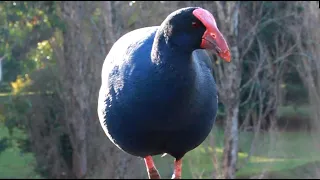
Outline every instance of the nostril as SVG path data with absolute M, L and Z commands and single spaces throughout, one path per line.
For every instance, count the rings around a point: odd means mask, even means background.
M 210 35 L 214 38 L 216 38 L 216 34 L 214 33 L 210 33 Z

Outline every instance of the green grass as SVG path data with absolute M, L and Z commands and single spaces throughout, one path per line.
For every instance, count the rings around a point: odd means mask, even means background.
M 254 175 L 258 175 L 265 171 L 268 176 L 274 178 L 300 178 L 309 177 L 311 173 L 308 171 L 315 171 L 310 168 L 310 163 L 320 161 L 319 148 L 320 146 L 316 146 L 315 140 L 309 133 L 303 132 L 274 132 L 271 137 L 269 133 L 263 133 L 258 136 L 254 151 L 249 161 L 246 161 L 253 137 L 253 132 L 240 132 L 239 139 L 238 165 L 237 178 L 243 178 L 250 177 Z M 183 178 L 211 178 L 213 173 L 216 171 L 213 164 L 214 151 L 217 157 L 217 161 L 221 168 L 223 149 L 223 131 L 218 128 L 214 128 L 209 138 L 197 148 L 187 154 L 183 160 Z M 0 178 L 41 178 L 34 172 L 35 158 L 31 153 L 27 153 L 20 155 L 19 149 L 13 140 L 13 146 L 0 153 Z M 169 155 L 164 157 L 156 156 L 155 162 L 163 178 L 170 178 L 172 174 L 173 164 L 173 158 Z M 0 125 L 0 139 L 3 137 L 9 137 L 7 129 Z M 15 131 L 14 136 L 21 137 L 26 136 L 21 132 Z M 210 140 L 214 139 L 214 147 Z
M 270 138 L 269 134 L 261 134 L 256 144 L 254 153 L 247 164 L 245 160 L 247 157 L 253 137 L 253 132 L 241 132 L 239 138 L 239 147 L 242 151 L 238 153 L 238 165 L 239 169 L 236 174 L 238 178 L 246 178 L 255 175 L 257 175 L 264 171 L 273 178 L 292 178 L 297 177 L 297 172 L 306 165 L 312 162 L 320 160 L 319 148 L 316 147 L 314 139 L 307 133 L 301 132 L 281 132 L 273 133 L 273 139 Z M 215 151 L 221 168 L 222 157 L 223 153 L 223 131 L 217 128 L 215 128 L 212 133 L 216 145 L 213 149 L 209 142 L 210 137 L 200 146 L 187 154 L 183 160 L 183 178 L 211 178 L 213 173 L 216 171 L 213 165 L 213 152 Z M 163 177 L 167 178 L 171 177 L 172 171 L 173 158 L 169 156 L 161 158 L 162 157 L 156 156 L 155 161 Z M 298 173 L 301 178 L 307 177 L 309 175 Z
M 27 153 L 21 154 L 19 149 L 15 141 L 11 141 L 12 146 L 11 146 L 0 153 L 0 179 L 5 178 L 39 178 L 41 177 L 34 172 L 35 163 L 35 159 L 32 153 Z M 0 139 L 4 138 L 5 137 L 9 137 L 9 133 L 7 129 L 1 123 L 0 128 Z M 25 136 L 22 132 L 18 131 L 14 131 L 13 135 L 20 138 Z

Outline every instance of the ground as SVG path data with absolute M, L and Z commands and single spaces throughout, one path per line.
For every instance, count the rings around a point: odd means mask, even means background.
M 273 132 L 271 138 L 269 133 L 262 134 L 258 139 L 255 148 L 255 150 L 248 163 L 245 163 L 250 147 L 253 136 L 253 132 L 241 132 L 239 139 L 239 146 L 240 152 L 238 153 L 239 157 L 238 165 L 237 178 L 247 178 L 257 175 L 261 175 L 264 171 L 262 178 L 304 178 L 317 176 L 316 171 L 320 169 L 320 161 L 319 148 L 309 133 L 303 132 Z M 222 147 L 223 137 L 223 131 L 216 127 L 212 132 L 212 135 L 216 144 L 215 148 L 210 147 L 210 137 L 199 147 L 185 156 L 183 167 L 183 178 L 208 178 L 212 177 L 213 173 L 217 174 L 216 168 L 213 164 L 213 151 L 216 151 L 217 158 L 221 159 L 223 151 Z M 170 177 L 172 172 L 172 164 L 170 168 L 167 164 L 172 163 L 173 159 L 170 157 L 156 157 L 156 163 L 161 163 L 159 170 L 162 174 L 162 176 Z
M 320 169 L 320 161 L 319 148 L 309 133 L 303 132 L 278 132 L 268 133 L 261 134 L 258 138 L 255 146 L 255 150 L 247 164 L 246 160 L 253 137 L 253 132 L 241 132 L 239 139 L 239 160 L 238 165 L 237 178 L 245 178 L 263 174 L 262 178 L 308 178 L 317 177 L 316 168 Z M 210 137 L 200 146 L 187 154 L 183 160 L 183 178 L 210 178 L 214 174 L 219 177 L 219 172 L 213 164 L 214 151 L 219 163 L 222 156 L 223 131 L 219 128 L 214 128 Z M 5 150 L 0 153 L 0 178 L 39 178 L 40 176 L 35 173 L 33 169 L 35 163 L 35 159 L 31 153 L 21 154 L 17 146 L 13 144 L 13 147 Z M 155 162 L 162 176 L 167 178 L 171 177 L 173 165 L 173 159 L 169 155 L 164 157 L 156 156 Z M 0 139 L 4 137 L 8 136 L 8 130 L 0 125 Z M 23 136 L 22 132 L 15 132 L 15 136 Z M 216 146 L 212 146 L 214 140 Z

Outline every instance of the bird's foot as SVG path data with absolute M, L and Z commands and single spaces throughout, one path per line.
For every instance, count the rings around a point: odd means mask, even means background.
M 148 174 L 149 179 L 161 179 L 160 175 L 154 164 L 153 160 L 151 156 L 148 156 L 144 158 L 144 159 L 146 166 Z
M 175 160 L 174 165 L 174 174 L 173 174 L 171 179 L 181 179 L 182 171 L 182 161 L 180 158 L 179 160 Z

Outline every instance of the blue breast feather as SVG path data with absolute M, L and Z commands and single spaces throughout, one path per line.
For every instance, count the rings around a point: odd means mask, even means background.
M 110 140 L 121 149 L 130 154 L 142 157 L 166 153 L 170 154 L 175 157 L 181 157 L 187 152 L 198 146 L 207 136 L 213 125 L 217 109 L 217 95 L 215 82 L 211 73 L 212 70 L 206 62 L 208 57 L 201 52 L 195 52 L 193 56 L 179 57 L 174 55 L 170 56 L 180 60 L 172 62 L 168 61 L 158 64 L 152 62 L 150 57 L 153 42 L 157 27 L 149 27 L 132 31 L 119 39 L 114 45 L 107 56 L 102 69 L 102 83 L 99 94 L 98 107 L 98 112 L 100 121 L 103 128 Z

